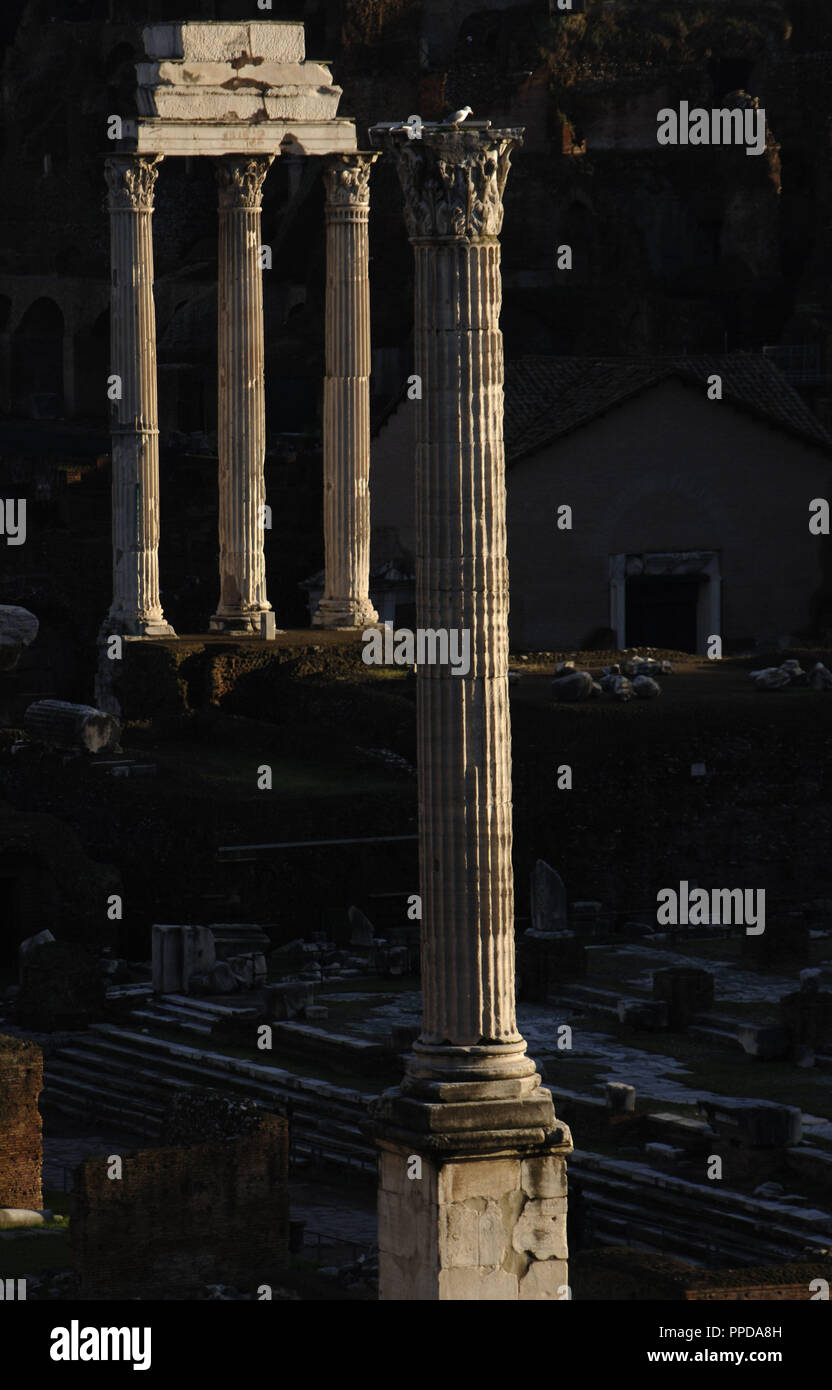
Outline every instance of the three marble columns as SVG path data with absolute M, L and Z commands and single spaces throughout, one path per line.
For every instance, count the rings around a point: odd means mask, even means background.
M 124 155 L 106 160 L 110 212 L 112 282 L 111 333 L 113 597 L 105 631 L 148 637 L 176 635 L 162 613 L 159 586 L 159 454 L 152 230 L 153 197 L 161 156 Z M 260 217 L 263 184 L 273 156 L 227 156 L 216 160 L 219 194 L 218 406 L 220 597 L 210 630 L 240 635 L 261 632 L 262 615 L 268 612 L 263 544 L 265 519 L 265 416 L 263 314 Z M 327 628 L 362 627 L 378 619 L 369 599 L 369 298 L 367 228 L 370 166 L 377 155 L 358 153 L 329 156 L 326 169 L 327 269 L 326 377 L 324 389 L 324 513 L 327 585 L 314 622 Z
M 499 1300 L 564 1298 L 566 1294 L 565 1155 L 572 1148 L 568 1128 L 556 1124 L 552 1100 L 527 1052 L 515 1018 L 510 722 L 508 700 L 508 575 L 506 553 L 500 255 L 499 237 L 510 154 L 523 132 L 483 127 L 459 131 L 423 126 L 420 140 L 377 126 L 370 138 L 395 158 L 404 197 L 404 213 L 415 257 L 415 370 L 423 383 L 416 428 L 416 602 L 418 627 L 469 631 L 472 661 L 467 676 L 439 664 L 419 667 L 417 689 L 423 1026 L 400 1085 L 374 1106 L 380 1161 L 379 1218 L 381 1299 Z

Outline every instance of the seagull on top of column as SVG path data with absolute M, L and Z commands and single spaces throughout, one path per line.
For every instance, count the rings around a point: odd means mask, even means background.
M 442 124 L 457 127 L 469 116 L 473 114 L 471 106 L 466 106 L 461 109 L 454 112 L 445 118 Z

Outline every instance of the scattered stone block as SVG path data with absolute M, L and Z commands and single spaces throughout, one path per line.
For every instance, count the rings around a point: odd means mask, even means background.
M 618 1018 L 624 1025 L 635 1030 L 660 1031 L 669 1028 L 669 1013 L 667 1003 L 659 1000 L 638 1000 L 627 999 L 618 1001 Z
M 791 1031 L 796 1044 L 805 1044 L 817 1051 L 825 1052 L 832 1044 L 832 991 L 826 991 L 816 988 L 814 982 L 810 982 L 798 991 L 781 997 L 778 1005 L 785 1027 Z
M 802 1114 L 800 1108 L 780 1105 L 773 1102 L 760 1101 L 726 1100 L 718 1101 L 698 1101 L 698 1109 L 707 1116 L 712 1128 L 719 1133 L 728 1133 L 746 1147 L 771 1148 L 791 1146 L 799 1142 L 802 1131 Z
M 152 950 L 152 978 L 154 992 L 160 994 L 187 994 L 193 988 L 197 990 L 204 988 L 200 979 L 213 969 L 216 961 L 216 951 L 212 929 L 205 926 L 154 924 L 152 928 L 151 946 Z
M 308 982 L 285 982 L 267 985 L 264 991 L 266 1006 L 266 1017 L 273 1021 L 287 1021 L 305 1015 L 307 1007 L 313 1004 L 314 996 L 314 987 Z
M 752 1024 L 740 1026 L 737 1032 L 737 1038 L 745 1054 L 763 1060 L 778 1060 L 787 1056 L 790 1048 L 792 1034 L 788 1028 L 774 1024 Z
M 608 1107 L 612 1114 L 634 1113 L 636 1105 L 636 1092 L 635 1087 L 622 1083 L 608 1082 L 606 1086 L 606 1097 Z
M 0 605 L 0 671 L 11 670 L 16 666 L 24 649 L 34 641 L 40 628 L 36 616 L 21 606 Z
M 560 876 L 546 861 L 538 859 L 531 874 L 531 901 L 532 931 L 542 934 L 567 930 L 568 925 L 566 889 Z
M 24 964 L 42 946 L 57 940 L 49 929 L 45 929 L 25 939 L 18 948 L 18 974 L 21 979 Z
M 685 1157 L 685 1149 L 661 1142 L 654 1141 L 645 1144 L 645 1153 L 648 1158 L 675 1163 Z
M 115 749 L 120 738 L 121 728 L 114 716 L 91 706 L 55 700 L 42 700 L 29 705 L 24 714 L 24 727 L 29 737 L 50 747 L 94 754 Z
M 36 1210 L 32 1209 L 0 1207 L 0 1229 L 11 1229 L 41 1226 L 53 1218 L 53 1213 L 48 1210 Z
M 348 919 L 351 930 L 350 943 L 351 947 L 370 947 L 374 939 L 374 930 L 373 925 L 366 916 L 358 907 L 353 905 L 348 909 Z

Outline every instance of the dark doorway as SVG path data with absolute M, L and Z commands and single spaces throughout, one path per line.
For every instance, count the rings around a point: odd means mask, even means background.
M 668 648 L 695 653 L 697 648 L 697 608 L 701 579 L 694 576 L 658 576 L 641 575 L 628 577 L 626 581 L 626 645 Z

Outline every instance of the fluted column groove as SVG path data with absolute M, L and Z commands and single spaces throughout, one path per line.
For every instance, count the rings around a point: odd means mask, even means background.
M 160 522 L 159 509 L 159 458 L 152 220 L 154 192 L 161 156 L 127 156 L 111 156 L 105 163 L 110 221 L 111 276 L 111 375 L 117 378 L 111 412 L 113 596 L 105 630 L 135 636 L 175 636 L 164 617 L 160 600 L 158 554 Z
M 370 168 L 378 154 L 360 152 L 330 157 L 325 170 L 325 208 L 327 257 L 324 402 L 323 407 L 323 511 L 325 550 L 325 587 L 312 623 L 329 628 L 359 628 L 378 621 L 369 597 L 370 528 L 370 403 L 369 380 L 371 367 L 368 233 Z
M 220 599 L 210 623 L 211 630 L 243 633 L 261 630 L 260 615 L 272 609 L 267 599 L 264 550 L 265 456 L 264 334 L 260 230 L 262 187 L 273 156 L 218 158 L 216 166 L 219 193 L 218 284 L 218 451 Z

